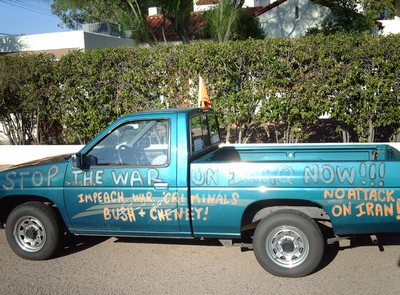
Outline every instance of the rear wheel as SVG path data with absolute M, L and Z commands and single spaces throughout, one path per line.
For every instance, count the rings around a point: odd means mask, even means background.
M 307 275 L 314 271 L 321 261 L 324 251 L 324 243 L 323 238 L 318 226 L 314 220 L 308 216 L 296 210 L 281 210 L 272 213 L 260 222 L 255 231 L 253 241 L 254 252 L 257 259 L 261 266 L 273 275 L 285 277 L 299 277 Z
M 11 249 L 20 257 L 31 260 L 43 260 L 51 257 L 57 250 L 59 242 L 59 229 L 56 215 L 51 207 L 39 202 L 29 202 L 18 206 L 12 211 L 8 217 L 6 225 L 6 236 Z

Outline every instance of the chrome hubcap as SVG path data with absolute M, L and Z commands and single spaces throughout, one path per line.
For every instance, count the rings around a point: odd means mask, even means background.
M 46 231 L 44 227 L 40 221 L 36 218 L 30 216 L 26 216 L 19 219 L 14 228 L 14 236 L 17 243 L 19 247 L 25 251 L 30 252 L 36 252 L 40 250 L 44 245 L 46 241 Z
M 278 265 L 282 267 L 288 268 L 292 268 L 297 266 L 304 262 L 304 260 L 308 257 L 309 251 L 309 242 L 304 233 L 295 227 L 291 226 L 280 226 L 269 233 L 266 240 L 266 250 L 269 257 Z

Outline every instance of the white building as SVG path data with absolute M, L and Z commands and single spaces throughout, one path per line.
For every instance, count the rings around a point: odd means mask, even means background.
M 62 32 L 29 35 L 13 36 L 6 36 L 0 37 L 0 53 L 27 52 L 44 52 L 54 54 L 57 59 L 73 50 L 86 50 L 99 48 L 122 47 L 132 47 L 136 45 L 135 41 L 131 39 L 121 38 L 114 35 L 108 23 L 101 24 L 84 26 L 85 30 Z M 98 29 L 104 27 L 106 31 L 101 31 L 101 33 L 97 33 Z
M 251 8 L 251 13 L 258 18 L 266 36 L 273 37 L 295 37 L 304 35 L 310 28 L 320 25 L 325 18 L 330 14 L 330 9 L 326 7 L 315 4 L 310 0 L 245 0 L 243 7 Z M 384 15 L 379 19 L 378 23 L 379 33 L 383 34 L 400 33 L 400 0 L 395 0 L 395 4 L 396 10 L 394 18 L 386 19 Z M 214 8 L 218 4 L 219 0 L 194 0 L 194 11 L 202 11 Z
M 304 35 L 309 29 L 321 24 L 322 22 L 330 13 L 330 9 L 315 4 L 309 0 L 289 0 L 285 1 L 272 1 L 280 4 L 257 17 L 264 32 L 264 34 L 269 37 L 296 37 Z
M 322 23 L 323 19 L 330 13 L 329 9 L 315 4 L 309 0 L 245 0 L 243 7 L 246 8 L 250 8 L 251 13 L 259 19 L 260 24 L 264 31 L 264 34 L 268 37 L 295 37 L 303 35 L 311 28 Z M 194 11 L 202 11 L 214 8 L 218 4 L 218 0 L 194 0 Z
M 379 26 L 380 30 L 379 33 L 386 35 L 389 34 L 396 34 L 400 33 L 400 0 L 395 0 L 395 16 L 391 19 L 383 19 L 378 21 Z
M 213 8 L 217 5 L 219 1 L 217 0 L 194 0 L 194 11 L 202 11 L 207 10 Z M 243 6 L 244 7 L 250 7 L 265 6 L 270 4 L 274 2 L 276 0 L 245 0 Z

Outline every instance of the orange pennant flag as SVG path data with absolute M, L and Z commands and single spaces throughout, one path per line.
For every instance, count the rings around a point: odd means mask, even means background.
M 207 92 L 207 90 L 204 81 L 200 75 L 199 76 L 199 83 L 198 102 L 198 107 L 201 108 L 211 108 L 211 101 Z

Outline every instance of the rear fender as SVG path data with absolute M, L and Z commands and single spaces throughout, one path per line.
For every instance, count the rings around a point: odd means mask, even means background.
M 267 207 L 262 209 L 255 214 L 252 221 L 255 222 L 259 221 L 264 218 L 271 213 L 279 210 L 288 209 L 296 210 L 301 212 L 316 220 L 325 221 L 330 221 L 330 217 L 328 213 L 323 209 L 318 207 L 302 206 L 274 206 L 272 207 Z

